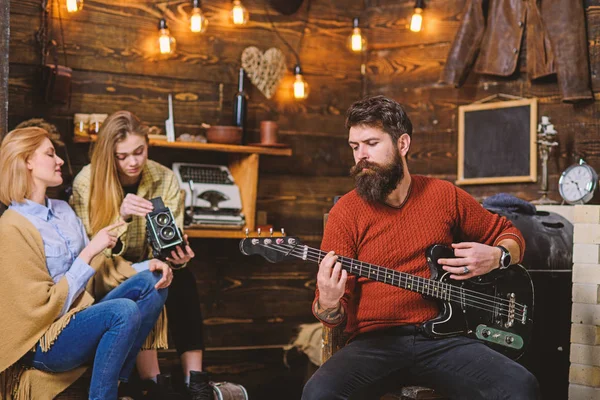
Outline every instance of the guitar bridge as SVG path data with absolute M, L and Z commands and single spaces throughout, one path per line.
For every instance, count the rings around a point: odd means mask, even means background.
M 510 293 L 508 296 L 508 302 L 509 300 L 508 309 L 508 316 L 507 320 L 504 325 L 505 328 L 509 328 L 513 326 L 514 325 L 515 313 L 515 304 L 516 302 L 514 293 Z

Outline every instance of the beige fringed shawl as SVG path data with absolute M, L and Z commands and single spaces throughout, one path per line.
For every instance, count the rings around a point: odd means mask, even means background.
M 83 374 L 87 366 L 62 373 L 48 373 L 33 369 L 24 369 L 15 363 L 39 343 L 43 351 L 48 351 L 65 326 L 75 317 L 77 312 L 93 304 L 94 299 L 88 292 L 92 292 L 101 297 L 136 272 L 127 261 L 119 257 L 106 257 L 102 253 L 92 260 L 91 265 L 98 273 L 89 281 L 85 292 L 78 298 L 65 315 L 56 320 L 61 311 L 68 294 L 68 284 L 65 277 L 55 284 L 48 273 L 45 256 L 43 241 L 39 232 L 28 220 L 17 212 L 9 209 L 0 218 L 0 400 L 50 400 L 64 390 Z M 143 348 L 167 348 L 166 317 L 164 310 Z
M 55 285 L 47 270 L 43 243 L 40 233 L 27 219 L 9 208 L 0 219 L 0 385 L 0 400 L 51 399 L 71 384 L 84 372 L 86 368 L 79 368 L 65 373 L 53 374 L 35 370 L 25 370 L 14 364 L 39 342 L 43 350 L 47 351 L 63 329 L 78 312 L 94 302 L 92 296 L 85 292 L 79 297 L 68 312 L 57 320 L 68 294 L 68 284 L 65 277 Z

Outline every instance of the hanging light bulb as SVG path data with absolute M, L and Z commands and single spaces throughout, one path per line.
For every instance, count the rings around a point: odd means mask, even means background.
M 175 50 L 176 42 L 175 38 L 171 36 L 165 19 L 161 18 L 159 22 L 159 35 L 158 42 L 159 50 L 161 54 L 172 54 Z
M 423 16 L 422 16 L 424 5 L 424 0 L 416 0 L 414 11 L 414 13 L 411 18 L 410 29 L 410 30 L 414 32 L 418 32 L 421 31 L 422 27 Z
M 296 64 L 294 71 L 295 75 L 295 80 L 293 86 L 294 94 L 294 98 L 299 100 L 306 99 L 309 93 L 309 89 L 308 85 L 304 79 L 302 75 L 300 64 Z
M 234 25 L 243 25 L 247 23 L 249 19 L 249 14 L 246 8 L 242 4 L 240 0 L 233 0 L 233 7 L 231 13 L 231 18 Z
M 83 7 L 83 0 L 66 0 L 66 4 L 67 10 L 70 13 L 76 12 L 81 10 Z
M 192 0 L 193 7 L 192 12 L 190 18 L 190 28 L 192 32 L 197 33 L 202 33 L 206 31 L 208 20 L 201 10 L 200 5 L 200 0 Z
M 354 17 L 353 24 L 353 28 L 352 33 L 348 39 L 348 46 L 350 50 L 354 52 L 359 53 L 366 50 L 367 41 L 365 37 L 363 36 L 359 27 L 359 19 Z

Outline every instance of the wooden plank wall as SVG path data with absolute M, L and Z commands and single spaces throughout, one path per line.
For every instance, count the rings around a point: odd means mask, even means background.
M 55 2 L 52 23 L 53 36 L 61 43 L 57 4 L 59 2 L 69 65 L 73 70 L 73 89 L 70 107 L 43 104 L 39 91 L 39 50 L 34 35 L 40 24 L 40 0 L 12 0 L 10 53 L 9 128 L 30 117 L 43 117 L 56 123 L 65 137 L 72 134 L 73 113 L 110 113 L 122 109 L 131 110 L 147 123 L 162 127 L 167 116 L 167 95 L 173 92 L 176 133 L 200 133 L 200 123 L 229 123 L 241 54 L 245 47 L 256 46 L 263 51 L 275 46 L 284 52 L 289 70 L 275 96 L 269 100 L 251 86 L 248 121 L 252 141 L 257 141 L 260 120 L 273 119 L 279 124 L 280 141 L 291 145 L 294 155 L 290 157 L 261 157 L 257 209 L 267 212 L 268 222 L 317 245 L 320 240 L 323 214 L 331 207 L 333 195 L 345 193 L 352 185 L 347 172 L 352 162 L 351 155 L 347 149 L 344 114 L 349 105 L 360 97 L 363 81 L 360 71 L 361 57 L 350 54 L 345 47 L 353 18 L 364 10 L 363 2 L 352 0 L 313 0 L 307 26 L 307 0 L 293 16 L 281 15 L 271 9 L 272 19 L 284 38 L 296 49 L 306 24 L 306 32 L 299 52 L 303 70 L 311 91 L 307 101 L 297 102 L 290 99 L 294 56 L 274 33 L 266 15 L 263 0 L 243 0 L 251 15 L 250 24 L 237 29 L 226 20 L 231 0 L 202 1 L 203 9 L 209 19 L 208 31 L 202 37 L 189 33 L 187 15 L 191 9 L 191 0 L 139 0 L 127 2 L 112 0 L 86 0 L 82 12 L 67 15 L 63 1 Z M 299 263 L 276 265 L 240 255 L 236 240 L 197 239 L 191 242 L 197 256 L 191 266 L 197 279 L 206 326 L 206 369 L 217 374 L 215 379 L 227 379 L 245 384 L 253 398 L 268 399 L 270 394 L 279 393 L 275 398 L 299 398 L 300 383 L 297 376 L 284 367 L 281 346 L 291 340 L 299 324 L 315 321 L 310 309 L 314 291 L 315 265 Z M 161 16 L 166 17 L 172 33 L 177 40 L 177 54 L 163 59 L 156 54 L 157 24 Z M 151 156 L 167 164 L 174 161 L 209 162 L 204 153 L 151 149 Z M 87 145 L 71 144 L 69 148 L 76 172 L 87 162 Z M 224 113 L 219 113 L 219 87 L 222 83 L 224 90 Z M 174 353 L 163 353 L 166 362 L 177 363 Z
M 600 106 L 596 101 L 574 105 L 562 103 L 557 83 L 530 83 L 524 71 L 507 78 L 485 77 L 471 73 L 465 85 L 458 89 L 438 86 L 437 82 L 458 27 L 466 0 L 427 0 L 424 16 L 424 30 L 417 34 L 407 29 L 414 6 L 414 0 L 371 0 L 367 6 L 370 46 L 367 66 L 368 94 L 383 94 L 392 97 L 406 106 L 413 123 L 415 134 L 409 157 L 411 172 L 431 175 L 454 181 L 457 173 L 457 145 L 458 107 L 497 93 L 528 97 L 536 96 L 539 100 L 539 115 L 548 115 L 558 131 L 559 147 L 554 149 L 549 162 L 549 186 L 553 191 L 550 198 L 560 200 L 557 184 L 561 172 L 575 161 L 575 156 L 581 156 L 598 171 L 600 170 L 600 139 L 598 118 Z M 591 76 L 595 95 L 600 91 L 600 77 L 598 73 L 600 52 L 600 0 L 585 0 Z M 539 199 L 539 183 L 468 186 L 463 187 L 479 199 L 501 192 L 507 192 L 527 200 Z M 598 204 L 600 196 L 596 195 L 593 202 Z M 523 71 L 526 66 L 521 62 Z
M 9 39 L 10 33 L 9 26 L 10 4 L 9 0 L 0 0 L 0 139 L 6 133 L 8 113 L 8 92 L 9 56 Z
M 598 139 L 597 104 L 562 105 L 556 83 L 531 84 L 523 73 L 508 79 L 471 76 L 462 89 L 443 88 L 436 85 L 466 0 L 428 0 L 423 33 L 415 34 L 406 29 L 414 0 L 313 0 L 299 57 L 312 93 L 306 102 L 291 101 L 289 94 L 293 77 L 289 71 L 274 99 L 267 99 L 255 89 L 250 89 L 249 128 L 252 140 L 257 140 L 260 120 L 273 119 L 279 123 L 281 141 L 292 145 L 293 157 L 261 157 L 258 201 L 257 208 L 268 213 L 268 222 L 317 245 L 322 233 L 322 215 L 329 209 L 333 196 L 347 192 L 352 186 L 347 172 L 352 163 L 343 123 L 346 108 L 363 93 L 388 95 L 405 104 L 416 129 L 410 156 L 411 171 L 452 180 L 456 178 L 457 136 L 457 107 L 496 93 L 540 97 L 540 115 L 549 115 L 558 130 L 560 146 L 550 162 L 550 185 L 555 188 L 560 171 L 572 162 L 574 152 L 584 156 L 590 164 L 600 170 L 600 145 Z M 86 0 L 83 12 L 68 16 L 61 1 L 68 65 L 73 68 L 73 95 L 70 107 L 43 104 L 39 92 L 39 51 L 34 35 L 40 24 L 39 0 L 11 0 L 10 40 L 9 129 L 26 118 L 41 116 L 56 122 L 65 136 L 71 135 L 73 113 L 108 113 L 128 108 L 150 124 L 162 126 L 167 114 L 167 95 L 173 92 L 177 133 L 199 133 L 201 123 L 229 123 L 241 51 L 252 44 L 263 50 L 275 46 L 284 51 L 290 71 L 295 62 L 292 54 L 272 31 L 261 0 L 243 0 L 252 17 L 248 26 L 234 29 L 227 20 L 228 0 L 205 1 L 202 6 L 210 21 L 208 31 L 203 37 L 189 33 L 186 25 L 191 2 L 180 0 L 122 2 L 114 0 Z M 313 321 L 310 309 L 316 267 L 302 263 L 272 264 L 239 255 L 236 240 L 193 240 L 196 257 L 191 267 L 197 278 L 206 324 L 207 368 L 221 377 L 247 384 L 254 398 L 298 398 L 299 381 L 282 367 L 281 352 L 277 345 L 288 342 L 299 324 Z M 600 0 L 585 0 L 592 77 L 595 93 L 600 89 L 597 73 L 599 53 Z M 367 55 L 366 79 L 360 75 L 361 57 L 349 53 L 344 45 L 354 16 L 367 26 L 370 49 Z M 295 48 L 305 25 L 307 0 L 300 10 L 291 17 L 271 12 L 277 28 Z M 502 191 L 530 200 L 538 197 L 538 183 L 466 187 L 478 199 Z M 165 15 L 179 46 L 174 57 L 160 58 L 155 51 L 156 26 L 160 17 Z M 195 152 L 153 151 L 150 155 L 166 163 L 176 160 L 203 162 Z M 87 146 L 70 146 L 76 170 L 86 162 Z M 219 113 L 219 87 L 224 85 L 224 113 Z M 60 29 L 55 9 L 52 26 L 55 38 Z M 168 360 L 175 363 L 173 353 L 165 353 Z

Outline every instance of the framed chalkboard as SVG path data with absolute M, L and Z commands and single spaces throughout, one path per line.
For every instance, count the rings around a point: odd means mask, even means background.
M 500 101 L 491 103 L 473 104 L 459 107 L 458 152 L 458 171 L 456 183 L 460 185 L 498 183 L 529 182 L 536 182 L 537 176 L 536 128 L 537 114 L 537 98 L 507 101 Z

